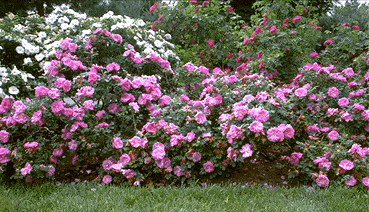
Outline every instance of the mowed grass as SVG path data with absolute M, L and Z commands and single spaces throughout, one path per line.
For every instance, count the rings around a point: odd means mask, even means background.
M 81 183 L 74 185 L 58 185 L 48 183 L 38 186 L 29 186 L 19 185 L 7 186 L 0 184 L 0 211 L 25 211 L 29 212 L 34 211 L 100 211 L 177 211 L 279 211 L 301 211 L 305 212 L 310 211 L 345 211 L 354 211 L 356 212 L 369 210 L 369 193 L 350 188 L 334 186 L 324 189 L 309 189 L 301 187 L 291 188 L 278 187 L 274 189 L 265 188 L 261 186 L 227 186 L 211 185 L 203 187 L 196 186 L 186 187 L 162 187 L 158 188 L 150 187 L 129 187 L 108 185 L 88 184 Z

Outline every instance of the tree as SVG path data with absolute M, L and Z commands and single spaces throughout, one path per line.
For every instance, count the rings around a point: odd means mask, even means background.
M 52 5 L 70 4 L 72 9 L 82 12 L 89 11 L 93 9 L 100 8 L 106 5 L 103 0 L 20 0 L 16 1 L 0 0 L 1 5 L 0 6 L 0 17 L 5 17 L 6 13 L 11 12 L 20 16 L 26 16 L 28 15 L 27 11 L 36 11 L 41 17 L 48 13 L 52 11 Z M 46 7 L 43 6 L 46 5 Z
M 230 6 L 231 5 L 234 9 L 234 10 L 237 14 L 241 16 L 242 19 L 249 23 L 251 15 L 254 15 L 256 11 L 252 7 L 255 2 L 257 2 L 257 0 L 231 0 Z M 337 2 L 340 0 L 299 0 L 297 1 L 292 1 L 290 2 L 293 7 L 294 7 L 298 4 L 306 3 L 306 5 L 312 6 L 317 8 L 317 14 L 320 16 L 325 14 L 333 8 L 335 2 Z M 273 2 L 273 0 L 264 0 L 264 2 Z
M 0 0 L 0 17 L 4 17 L 6 13 L 11 12 L 18 15 L 23 17 L 28 15 L 27 11 L 34 11 L 40 15 L 40 16 L 44 16 L 52 11 L 54 5 L 69 4 L 71 9 L 75 10 L 77 12 L 86 13 L 88 16 L 99 17 L 111 10 L 116 14 L 127 15 L 133 18 L 143 18 L 144 20 L 151 21 L 158 18 L 153 15 L 149 13 L 149 7 L 159 0 L 92 0 L 18 0 L 16 3 L 12 1 L 4 0 Z
M 11 12 L 20 16 L 26 16 L 28 15 L 27 11 L 31 10 L 36 11 L 40 16 L 44 16 L 45 14 L 46 9 L 44 8 L 44 4 L 46 4 L 48 8 L 52 7 L 52 3 L 60 2 L 60 0 L 20 0 L 16 1 L 0 0 L 0 17 L 5 17 L 6 13 Z
M 251 15 L 255 14 L 255 10 L 252 8 L 253 4 L 258 0 L 247 0 L 249 1 L 241 0 L 232 0 L 230 4 L 233 7 L 235 12 L 239 15 L 240 15 L 243 20 L 247 23 L 249 23 Z

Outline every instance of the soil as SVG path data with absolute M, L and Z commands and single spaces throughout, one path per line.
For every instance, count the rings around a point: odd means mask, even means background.
M 298 182 L 288 183 L 287 180 L 288 169 L 280 166 L 280 162 L 275 161 L 273 162 L 263 161 L 265 162 L 261 162 L 251 163 L 240 169 L 240 171 L 231 174 L 231 176 L 226 178 L 219 178 L 206 180 L 206 183 L 213 184 L 227 184 L 231 183 L 234 185 L 244 185 L 248 186 L 253 185 L 262 185 L 265 187 L 273 188 L 278 187 L 285 187 L 289 188 L 293 187 L 302 186 Z

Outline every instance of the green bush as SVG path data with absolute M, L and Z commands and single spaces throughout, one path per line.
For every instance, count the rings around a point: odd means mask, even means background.
M 316 46 L 319 46 L 318 40 L 321 36 L 320 27 L 316 25 L 318 21 L 313 14 L 314 12 L 314 7 L 309 7 L 305 5 L 298 5 L 294 7 L 286 1 L 260 2 L 255 3 L 262 16 L 256 15 L 252 16 L 252 26 L 244 30 L 238 32 L 237 36 L 243 38 L 238 42 L 237 47 L 246 49 L 241 56 L 242 60 L 238 64 L 239 69 L 244 69 L 247 64 L 247 71 L 253 73 L 262 73 L 282 82 L 286 82 L 291 79 L 298 71 L 299 67 L 312 60 L 309 55 L 315 51 Z
M 101 4 L 97 4 L 93 5 L 87 9 L 83 8 L 79 8 L 90 17 L 101 17 L 108 11 L 113 11 L 115 14 L 124 16 L 125 15 L 132 18 L 137 19 L 141 19 L 145 21 L 154 21 L 158 17 L 150 13 L 149 9 L 152 4 L 154 4 L 155 0 L 111 0 Z
M 232 33 L 234 27 L 240 25 L 239 17 L 233 11 L 229 4 L 229 1 L 209 1 L 198 2 L 195 4 L 191 4 L 187 1 L 179 1 L 175 8 L 170 8 L 166 6 L 157 6 L 160 17 L 157 21 L 152 22 L 152 30 L 161 30 L 165 33 L 170 33 L 172 36 L 172 41 L 176 46 L 175 52 L 181 59 L 181 63 L 193 62 L 200 65 L 201 64 L 207 67 L 222 67 L 234 66 L 234 61 L 239 51 L 235 47 L 236 38 Z
M 369 27 L 368 23 L 369 17 L 369 6 L 365 4 L 361 4 L 356 0 L 347 0 L 344 6 L 334 6 L 330 12 L 320 17 L 319 24 L 323 27 L 323 31 L 327 30 L 332 31 L 338 26 L 340 26 L 345 23 L 349 23 L 351 25 L 358 25 L 363 31 L 367 31 Z

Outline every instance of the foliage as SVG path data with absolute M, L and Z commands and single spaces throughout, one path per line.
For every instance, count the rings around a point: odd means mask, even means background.
M 256 11 L 254 10 L 256 9 L 252 8 L 253 4 L 258 0 L 242 1 L 244 0 L 232 0 L 230 4 L 234 9 L 235 13 L 237 13 L 246 23 L 250 23 L 250 19 L 252 15 L 254 15 Z
M 153 21 L 157 19 L 158 18 L 155 14 L 151 14 L 149 10 L 150 6 L 154 4 L 155 0 L 113 0 L 115 1 L 111 1 L 108 5 L 108 8 L 105 10 L 100 10 L 100 14 L 87 14 L 90 16 L 96 16 L 94 17 L 102 16 L 105 12 L 106 11 L 112 11 L 116 14 L 122 15 L 123 16 L 125 15 L 130 17 L 134 19 L 138 19 L 139 18 L 145 21 Z
M 198 2 L 191 4 L 184 1 L 179 1 L 175 8 L 171 8 L 167 6 L 157 6 L 153 5 L 154 13 L 160 14 L 159 19 L 151 23 L 153 30 L 161 30 L 172 35 L 172 41 L 176 46 L 175 53 L 181 58 L 182 64 L 192 61 L 196 64 L 201 64 L 207 67 L 230 67 L 234 66 L 234 60 L 238 53 L 237 48 L 234 49 L 236 38 L 232 33 L 233 28 L 241 23 L 231 7 L 229 5 L 229 1 L 209 1 Z M 193 61 L 195 56 L 197 61 Z
M 297 69 L 307 62 L 311 60 L 309 54 L 315 51 L 315 47 L 319 46 L 318 40 L 321 36 L 320 27 L 316 25 L 317 19 L 312 15 L 314 8 L 306 7 L 303 5 L 297 5 L 295 9 L 289 2 L 280 1 L 273 4 L 260 2 L 254 4 L 257 6 L 264 6 L 259 9 L 263 17 L 256 15 L 252 16 L 253 25 L 243 30 L 239 31 L 237 35 L 243 39 L 238 41 L 237 47 L 246 49 L 240 57 L 238 61 L 237 68 L 244 69 L 247 65 L 247 70 L 252 73 L 262 73 L 268 76 L 269 79 L 273 78 L 278 81 L 285 82 L 293 77 L 297 73 Z
M 364 31 L 360 29 L 357 25 L 344 25 L 342 26 L 338 26 L 333 29 L 331 33 L 328 33 L 331 37 L 324 42 L 322 47 L 324 47 L 319 55 L 316 59 L 322 64 L 326 65 L 333 64 L 339 69 L 343 69 L 354 66 L 353 62 L 356 61 L 355 58 L 366 52 L 369 47 L 369 36 L 368 31 Z M 327 37 L 326 35 L 322 37 Z
M 351 0 L 346 2 L 344 6 L 334 6 L 330 12 L 320 17 L 319 22 L 320 26 L 322 26 L 324 31 L 328 30 L 332 31 L 338 26 L 345 23 L 349 23 L 351 25 L 358 25 L 363 31 L 367 31 L 368 27 L 367 21 L 369 18 L 368 12 L 369 8 L 367 4 L 361 4 L 356 0 Z

